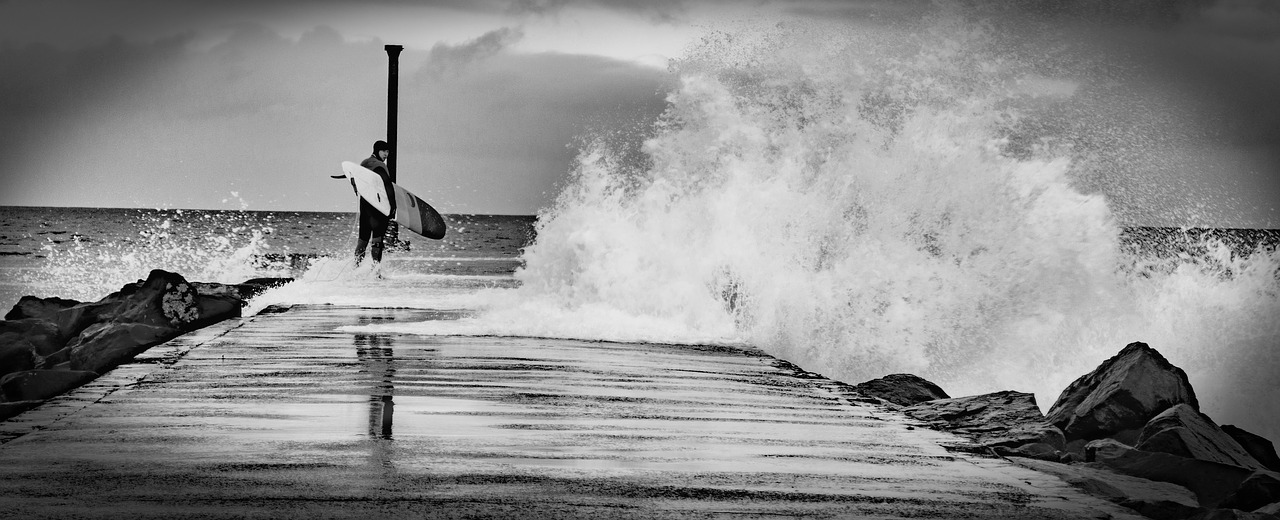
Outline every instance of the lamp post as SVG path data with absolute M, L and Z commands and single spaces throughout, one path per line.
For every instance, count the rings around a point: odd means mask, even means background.
M 388 97 L 387 142 L 390 148 L 389 156 L 386 161 L 387 169 L 392 183 L 397 181 L 396 166 L 398 153 L 397 140 L 398 69 L 398 61 L 399 55 L 404 47 L 400 45 L 385 45 L 384 48 L 388 55 L 389 62 Z M 398 238 L 398 223 L 393 220 L 389 223 L 385 237 L 388 250 L 407 249 L 407 244 L 402 244 Z

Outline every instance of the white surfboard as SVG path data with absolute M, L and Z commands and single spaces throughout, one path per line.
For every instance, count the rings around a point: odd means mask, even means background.
M 391 208 L 389 196 L 386 190 L 382 177 L 376 173 L 357 164 L 349 161 L 343 161 L 341 165 L 346 177 L 354 181 L 358 194 L 368 203 L 384 215 L 390 214 Z
M 448 230 L 442 217 L 432 206 L 402 187 L 391 183 L 394 193 L 389 195 L 396 198 L 397 208 L 395 220 L 402 226 L 429 239 L 442 239 Z M 374 208 L 385 215 L 390 213 L 390 201 L 382 177 L 372 171 L 352 162 L 344 161 L 342 167 L 345 175 L 331 177 L 352 179 L 355 183 L 358 194 Z

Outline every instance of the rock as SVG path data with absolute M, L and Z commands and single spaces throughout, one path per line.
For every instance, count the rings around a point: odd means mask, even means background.
M 1052 445 L 1042 442 L 1035 442 L 1015 447 L 998 446 L 993 449 L 997 454 L 1007 457 L 1011 456 L 1028 458 L 1052 462 L 1059 462 L 1062 456 L 1060 451 Z
M 92 324 L 108 320 L 117 311 L 121 304 L 121 300 L 109 297 L 96 302 L 78 304 L 53 313 L 49 319 L 59 328 L 61 334 L 67 338 L 73 338 L 77 336 L 86 328 Z
M 1274 515 L 1252 512 L 1248 512 L 1232 509 L 1216 509 L 1212 510 L 1206 510 L 1186 518 L 1188 520 L 1279 520 Z
M 1085 462 L 1097 462 L 1122 456 L 1134 449 L 1132 447 L 1110 438 L 1105 438 L 1092 441 L 1086 444 L 1084 448 Z
M 1086 456 L 1085 449 L 1087 445 L 1090 441 L 1079 439 L 1075 440 L 1067 441 L 1063 449 L 1064 452 L 1072 454 L 1081 461 L 1084 461 Z
M 204 283 L 189 283 L 181 275 L 161 270 L 152 270 L 146 280 L 123 286 L 120 290 L 96 302 L 76 305 L 54 313 L 53 319 L 66 337 L 75 337 L 92 324 L 108 322 L 129 323 L 141 323 L 158 327 L 170 327 L 185 331 L 194 330 L 231 317 L 238 317 L 244 301 L 239 295 L 240 289 L 233 285 Z
M 1221 429 L 1239 443 L 1243 449 L 1269 470 L 1280 472 L 1280 459 L 1272 442 L 1267 439 L 1232 425 L 1222 425 Z
M 181 275 L 161 270 L 153 270 L 145 281 L 136 284 L 136 289 L 125 298 L 118 310 L 110 319 L 117 322 L 141 323 L 161 327 L 173 327 L 185 332 L 198 329 L 229 318 L 240 316 L 240 309 L 244 304 L 237 287 L 224 284 L 187 282 Z
M 177 336 L 182 332 L 172 327 L 155 326 L 144 323 L 125 323 L 111 322 L 91 326 L 69 344 L 72 369 L 93 371 L 101 374 L 129 360 L 149 347 Z
M 0 321 L 0 344 L 20 343 L 28 346 L 35 355 L 40 357 L 47 356 L 61 349 L 66 340 L 61 334 L 59 329 L 53 322 L 35 318 L 28 318 L 24 319 Z
M 126 296 L 117 312 L 111 317 L 112 321 L 145 324 L 160 327 L 171 327 L 190 331 L 193 322 L 198 321 L 199 313 L 196 289 L 180 275 L 162 270 L 153 270 L 145 281 L 138 285 L 132 294 Z
M 254 278 L 240 283 L 241 293 L 241 298 L 246 300 L 254 297 L 269 289 L 282 286 L 286 284 L 294 281 L 294 278 Z
M 1089 465 L 1108 468 L 1127 475 L 1180 485 L 1192 491 L 1202 506 L 1214 508 L 1235 493 L 1237 488 L 1254 472 L 1246 468 L 1159 452 L 1150 452 L 1134 449 L 1111 439 L 1102 439 L 1087 444 L 1086 455 Z
M 1144 343 L 1132 343 L 1090 373 L 1076 380 L 1065 389 L 1046 415 L 1047 421 L 1061 429 L 1067 440 L 1103 438 L 1126 431 L 1139 429 L 1156 415 L 1174 405 L 1185 403 L 1198 410 L 1198 401 L 1184 371 L 1168 362 L 1164 357 Z
M 0 402 L 0 420 L 4 420 L 18 415 L 26 411 L 36 407 L 43 403 L 43 401 L 19 401 L 17 402 Z
M 1200 507 L 1192 491 L 1175 484 L 1154 481 L 1125 475 L 1085 465 L 1067 465 L 1024 459 L 1012 459 L 1015 463 L 1040 472 L 1056 476 L 1066 482 L 1091 494 L 1132 509 L 1150 518 L 1183 518 L 1196 512 Z
M 0 341 L 0 375 L 32 369 L 35 367 L 36 359 L 29 344 L 19 341 Z
M 1178 404 L 1159 414 L 1144 426 L 1135 448 L 1146 451 L 1168 453 L 1185 457 L 1222 463 L 1257 470 L 1264 467 L 1232 438 L 1224 432 L 1209 418 L 1186 404 Z
M 8 374 L 0 379 L 0 388 L 9 401 L 41 401 L 54 397 L 84 384 L 98 377 L 97 373 L 89 371 L 45 370 L 30 370 Z
M 1280 515 L 1280 501 L 1275 503 L 1271 504 L 1255 510 L 1254 512 L 1258 513 L 1274 515 Z
M 149 347 L 190 331 L 242 314 L 244 288 L 238 285 L 187 282 L 181 275 L 161 270 L 152 270 L 147 279 L 126 286 L 97 302 L 84 303 L 56 298 L 24 297 L 8 315 L 22 319 L 0 322 L 0 376 L 16 372 L 24 372 L 24 376 L 3 389 L 10 400 L 38 401 L 85 383 L 84 374 L 71 372 L 102 373 L 129 360 Z M 12 406 L 4 409 L 18 412 L 22 407 Z
M 887 376 L 858 384 L 853 387 L 858 392 L 868 396 L 877 398 L 901 406 L 909 406 L 928 401 L 939 399 L 945 399 L 950 397 L 937 385 L 927 380 L 911 374 L 892 374 Z
M 19 301 L 5 316 L 4 320 L 19 320 L 31 318 L 48 319 L 53 313 L 78 304 L 79 301 L 54 297 L 46 298 L 40 298 L 33 296 L 23 296 Z
M 929 423 L 932 427 L 969 436 L 980 446 L 993 447 L 1000 446 L 1013 447 L 1042 442 L 1061 450 L 1064 443 L 1061 432 L 1055 427 L 1043 423 L 1043 418 L 1032 394 L 1013 391 L 1004 391 L 983 395 L 934 400 L 907 407 L 902 411 L 907 415 Z
M 1269 471 L 1255 471 L 1241 484 L 1233 494 L 1223 501 L 1220 507 L 1237 509 L 1247 511 L 1254 511 L 1270 504 L 1280 502 L 1280 474 Z
M 46 357 L 52 355 L 61 349 L 65 340 L 55 324 L 41 319 L 28 318 L 24 319 L 0 321 L 0 376 L 6 374 L 38 367 L 46 363 Z

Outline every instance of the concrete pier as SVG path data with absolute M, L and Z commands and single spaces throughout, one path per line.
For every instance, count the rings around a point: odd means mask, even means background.
M 962 439 L 926 429 L 895 412 L 861 401 L 847 387 L 749 349 L 504 338 L 350 334 L 336 327 L 394 320 L 450 319 L 449 314 L 422 310 L 295 306 L 209 327 L 160 346 L 81 389 L 0 425 L 0 518 L 778 518 L 1139 518 L 1129 510 L 1077 492 L 1057 479 L 1004 461 L 945 449 Z

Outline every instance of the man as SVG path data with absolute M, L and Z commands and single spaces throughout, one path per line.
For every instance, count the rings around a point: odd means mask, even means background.
M 384 237 L 390 221 L 394 217 L 396 210 L 396 202 L 389 172 L 385 164 L 390 152 L 388 143 L 379 139 L 374 144 L 374 150 L 372 155 L 361 162 L 361 166 L 376 173 L 382 178 L 390 206 L 390 215 L 384 215 L 362 198 L 360 198 L 358 215 L 359 223 L 358 239 L 355 251 L 356 266 L 361 263 L 366 249 L 372 240 L 370 255 L 374 262 L 381 262 L 384 246 Z M 352 179 L 353 190 L 356 184 Z

